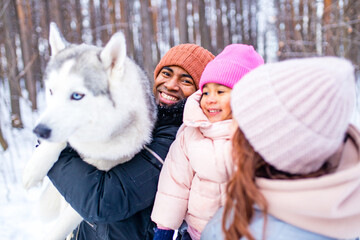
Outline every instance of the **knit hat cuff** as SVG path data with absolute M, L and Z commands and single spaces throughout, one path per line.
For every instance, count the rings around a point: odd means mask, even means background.
M 221 61 L 212 61 L 207 65 L 206 69 L 201 76 L 200 84 L 199 89 L 203 89 L 204 85 L 208 83 L 217 83 L 225 86 L 233 89 L 234 84 L 242 78 L 246 74 L 251 70 L 247 67 L 243 66 L 239 66 L 239 63 L 234 62 L 230 61 Z M 226 69 L 226 71 L 223 70 Z
M 202 72 L 205 67 L 205 64 L 200 61 L 194 54 L 193 51 L 187 51 L 174 55 L 166 61 L 172 63 L 171 65 L 179 66 L 189 73 L 195 82 L 197 89 L 199 83 L 200 77 Z M 200 65 L 204 65 L 202 69 L 198 69 Z M 210 58 L 209 61 L 211 60 Z

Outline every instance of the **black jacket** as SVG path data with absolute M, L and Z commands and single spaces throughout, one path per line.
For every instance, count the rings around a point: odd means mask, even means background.
M 127 162 L 116 166 L 107 172 L 99 170 L 83 161 L 71 147 L 67 147 L 62 152 L 58 160 L 47 175 L 58 190 L 78 213 L 85 219 L 74 232 L 75 239 L 102 239 L 137 240 L 152 239 L 154 223 L 150 219 L 153 204 L 157 188 L 158 178 L 162 164 L 148 151 L 144 149 Z M 147 146 L 164 160 L 171 144 L 174 140 L 178 129 L 182 122 L 182 116 L 185 100 L 168 108 L 158 107 L 158 119 L 154 129 L 151 143 Z

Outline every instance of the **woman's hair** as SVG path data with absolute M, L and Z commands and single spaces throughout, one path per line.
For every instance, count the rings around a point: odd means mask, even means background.
M 224 214 L 222 224 L 222 228 L 225 235 L 225 239 L 228 240 L 240 239 L 240 237 L 244 236 L 249 240 L 255 240 L 248 229 L 248 225 L 249 225 L 254 213 L 253 206 L 255 204 L 259 206 L 264 212 L 265 216 L 267 212 L 267 204 L 265 199 L 255 184 L 255 172 L 257 167 L 257 163 L 261 159 L 260 155 L 256 153 L 241 131 L 238 128 L 232 139 L 232 148 L 233 146 L 232 154 L 233 160 L 237 168 L 234 175 L 230 180 L 227 186 L 227 199 L 224 208 Z
M 262 157 L 257 153 L 245 137 L 242 131 L 238 128 L 235 133 L 232 140 L 232 154 L 233 160 L 236 166 L 236 170 L 229 182 L 227 186 L 227 199 L 224 208 L 224 214 L 222 222 L 222 228 L 225 235 L 225 240 L 230 240 L 239 239 L 244 236 L 249 240 L 255 240 L 248 229 L 254 214 L 254 205 L 257 205 L 261 209 L 264 216 L 264 221 L 263 234 L 265 230 L 268 210 L 268 208 L 266 200 L 259 190 L 255 183 L 255 177 L 259 177 L 271 179 L 294 179 L 318 177 L 333 171 L 337 166 L 331 165 L 327 160 L 320 169 L 312 173 L 304 175 L 296 174 L 290 174 L 286 172 L 280 171 L 264 161 Z

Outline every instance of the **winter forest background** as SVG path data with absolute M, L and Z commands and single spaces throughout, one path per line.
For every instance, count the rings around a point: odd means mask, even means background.
M 201 45 L 216 55 L 227 45 L 231 43 L 252 44 L 268 63 L 285 59 L 327 55 L 343 57 L 352 61 L 359 77 L 360 59 L 360 1 L 354 0 L 177 0 L 0 0 L 0 227 L 0 239 L 37 239 L 43 227 L 37 215 L 35 205 L 42 187 L 28 192 L 23 191 L 21 184 L 21 172 L 35 145 L 36 139 L 31 131 L 39 114 L 45 105 L 44 100 L 43 72 L 50 55 L 48 43 L 49 22 L 56 22 L 66 39 L 70 42 L 79 43 L 83 42 L 103 46 L 114 32 L 123 31 L 126 37 L 128 55 L 143 67 L 150 79 L 158 61 L 169 48 L 180 43 L 192 42 Z M 360 125 L 358 115 L 354 115 L 354 124 Z

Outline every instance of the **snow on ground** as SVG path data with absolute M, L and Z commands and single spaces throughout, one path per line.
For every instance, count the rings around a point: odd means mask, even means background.
M 24 127 L 22 130 L 12 128 L 10 121 L 10 103 L 5 99 L 9 99 L 8 92 L 3 89 L 9 89 L 0 84 L 0 122 L 2 131 L 10 147 L 5 152 L 0 146 L 0 236 L 0 240 L 17 240 L 24 239 L 29 240 L 36 239 L 40 239 L 45 225 L 37 214 L 37 202 L 42 190 L 42 186 L 37 187 L 27 192 L 22 186 L 22 172 L 26 163 L 35 147 L 36 138 L 31 129 L 32 129 L 39 114 L 34 113 L 30 110 L 29 103 L 21 99 L 22 116 Z M 42 106 L 44 102 L 42 94 L 39 94 L 39 105 Z

